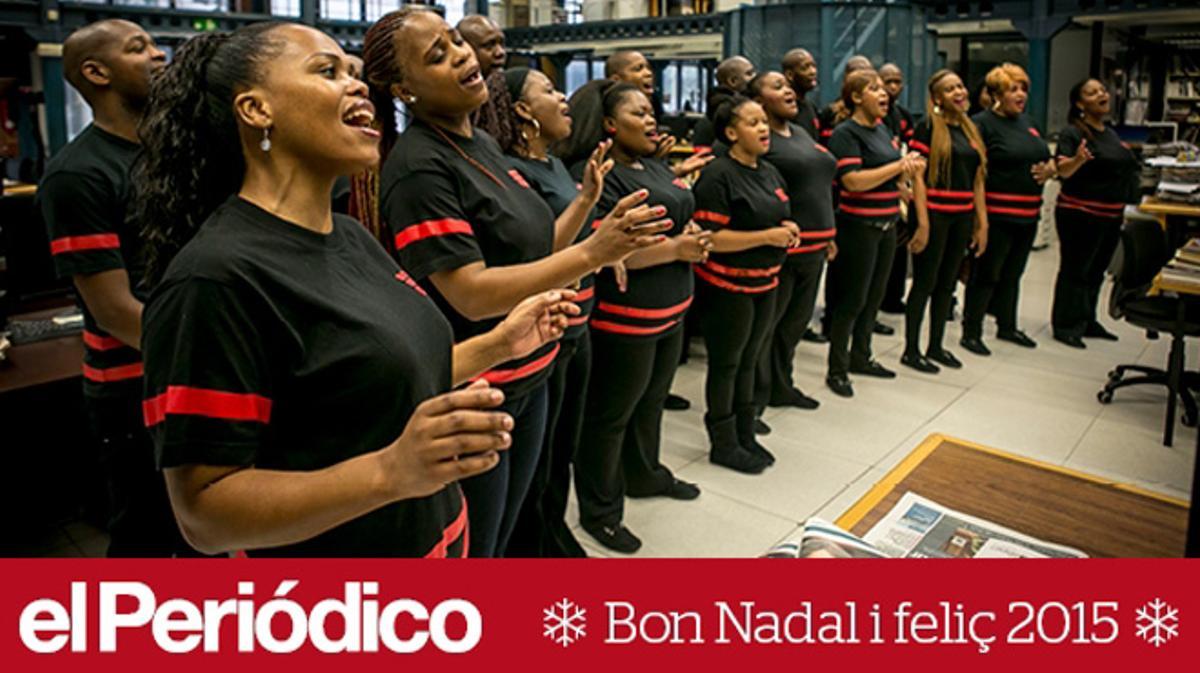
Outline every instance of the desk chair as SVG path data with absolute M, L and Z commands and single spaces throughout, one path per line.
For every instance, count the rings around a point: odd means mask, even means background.
M 1172 335 L 1172 342 L 1166 370 L 1134 364 L 1121 364 L 1108 373 L 1108 382 L 1097 396 L 1101 403 L 1110 404 L 1117 389 L 1135 385 L 1149 384 L 1166 386 L 1169 392 L 1163 442 L 1165 446 L 1171 446 L 1173 439 L 1176 402 L 1182 400 L 1184 426 L 1195 427 L 1198 416 L 1197 403 L 1190 392 L 1190 388 L 1200 388 L 1200 373 L 1184 371 L 1184 342 L 1186 336 L 1200 336 L 1200 301 L 1183 297 L 1148 294 L 1155 277 L 1172 255 L 1163 231 L 1157 222 L 1132 220 L 1125 223 L 1121 231 L 1122 256 L 1110 297 L 1110 315 L 1149 331 Z M 1124 379 L 1126 371 L 1142 375 Z

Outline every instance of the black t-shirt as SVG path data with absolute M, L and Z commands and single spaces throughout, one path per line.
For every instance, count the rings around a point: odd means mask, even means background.
M 1123 216 L 1124 204 L 1137 202 L 1138 179 L 1140 167 L 1136 156 L 1120 139 L 1111 127 L 1106 126 L 1103 132 L 1093 132 L 1087 142 L 1093 158 L 1082 165 L 1071 177 L 1062 179 L 1062 186 L 1056 206 L 1084 212 L 1101 217 L 1119 218 Z M 1085 137 L 1083 130 L 1071 124 L 1060 133 L 1056 151 L 1058 157 L 1072 157 L 1076 152 L 1081 141 Z
M 830 139 L 829 148 L 837 158 L 837 176 L 842 188 L 839 193 L 838 212 L 847 219 L 873 221 L 898 219 L 899 213 L 899 193 L 896 177 L 892 178 L 865 192 L 853 192 L 846 189 L 842 180 L 846 175 L 855 171 L 874 168 L 900 160 L 899 143 L 891 135 L 886 126 L 881 123 L 867 128 L 850 118 L 837 127 Z
M 972 117 L 985 143 L 988 160 L 985 191 L 989 223 L 1004 222 L 1019 224 L 1036 223 L 1040 216 L 1043 188 L 1032 176 L 1032 166 L 1050 159 L 1049 147 L 1030 119 L 1024 113 L 1012 119 L 989 110 L 985 110 Z
M 549 156 L 547 161 L 517 157 L 509 155 L 508 160 L 511 166 L 519 172 L 536 192 L 543 198 L 557 217 L 568 208 L 578 194 L 580 186 L 557 157 Z M 581 307 L 580 315 L 569 318 L 569 325 L 562 338 L 566 340 L 577 338 L 585 331 L 594 300 L 594 274 L 588 274 L 580 280 L 575 303 Z M 575 242 L 581 242 L 590 235 L 594 221 L 589 221 L 581 227 Z
M 400 436 L 418 403 L 451 389 L 452 328 L 416 284 L 404 273 L 359 223 L 335 214 L 333 231 L 322 235 L 281 219 L 235 196 L 221 206 L 172 262 L 147 305 L 144 321 L 146 372 L 144 412 L 162 468 L 194 464 L 290 471 L 315 471 L 386 446 Z M 298 544 L 249 552 L 269 556 L 466 556 L 466 513 L 459 488 L 453 484 L 434 495 L 390 504 Z
M 951 156 L 948 175 L 941 175 L 937 185 L 932 184 L 929 177 L 934 163 L 931 157 L 931 146 L 932 124 L 926 119 L 919 124 L 909 145 L 913 149 L 929 160 L 925 178 L 926 182 L 927 208 L 931 213 L 950 214 L 970 213 L 974 211 L 974 185 L 981 158 L 978 151 L 960 126 L 948 125 L 951 141 Z
M 728 156 L 715 160 L 704 169 L 695 187 L 696 201 L 695 221 L 708 230 L 760 231 L 778 226 L 785 220 L 792 219 L 786 183 L 775 167 L 766 161 L 759 161 L 757 167 L 751 168 Z M 786 254 L 785 248 L 764 245 L 737 252 L 712 253 L 707 261 L 695 267 L 697 277 L 716 288 L 730 292 L 753 294 L 768 291 L 778 286 L 778 274 Z
M 549 206 L 510 165 L 493 138 L 476 128 L 472 139 L 448 134 L 444 138 L 426 122 L 414 121 L 399 138 L 382 169 L 380 194 L 381 214 L 391 228 L 400 265 L 422 284 L 453 325 L 456 342 L 492 330 L 503 318 L 472 321 L 459 314 L 428 279 L 434 272 L 452 270 L 479 261 L 495 267 L 523 264 L 552 254 L 555 218 Z M 503 364 L 480 376 L 501 387 L 511 400 L 534 389 L 545 381 L 560 345 L 553 341 L 524 358 Z M 490 172 L 490 176 L 458 153 L 450 141 Z
M 887 125 L 892 135 L 902 143 L 906 143 L 912 140 L 915 129 L 914 119 L 910 112 L 898 103 L 893 101 L 889 106 L 888 113 L 883 120 L 885 125 Z
M 837 168 L 837 161 L 830 152 L 793 123 L 790 127 L 790 136 L 784 136 L 772 131 L 770 149 L 764 158 L 778 170 L 786 182 L 791 210 L 791 218 L 801 228 L 801 245 L 787 250 L 790 259 L 799 259 L 798 255 L 824 250 L 834 235 L 834 208 L 831 188 Z
M 655 338 L 672 333 L 682 324 L 685 313 L 693 299 L 693 283 L 691 266 L 688 262 L 677 261 L 645 268 L 628 270 L 628 291 L 621 292 L 611 271 L 605 268 L 596 275 L 596 302 L 590 324 L 591 329 L 607 334 L 636 338 Z M 650 190 L 645 205 L 664 207 L 674 226 L 662 235 L 677 236 L 692 219 L 696 201 L 688 184 L 676 176 L 663 160 L 643 158 L 638 169 L 618 162 L 606 178 L 603 192 L 598 205 L 598 212 L 609 212 L 622 197 L 643 188 Z
M 837 120 L 837 113 L 833 103 L 831 103 L 820 110 L 817 117 L 816 125 L 818 129 L 818 141 L 828 146 L 833 135 L 835 128 L 841 124 Z
M 795 125 L 802 129 L 814 140 L 820 140 L 821 123 L 818 110 L 813 102 L 802 96 L 797 92 L 797 99 L 798 113 L 792 120 Z
M 144 270 L 141 238 L 133 225 L 127 221 L 127 207 L 132 191 L 129 172 L 140 149 L 138 145 L 107 132 L 92 124 L 50 160 L 38 190 L 37 200 L 48 234 L 55 269 L 60 278 L 125 269 L 129 277 L 130 288 L 136 298 L 145 299 L 140 286 Z M 83 341 L 86 347 L 83 364 L 84 392 L 88 397 L 140 399 L 143 367 L 139 352 L 102 330 L 80 296 L 79 301 L 84 317 Z

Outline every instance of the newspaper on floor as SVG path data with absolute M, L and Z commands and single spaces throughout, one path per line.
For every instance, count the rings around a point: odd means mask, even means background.
M 884 554 L 862 540 L 827 521 L 812 517 L 803 525 L 798 539 L 781 542 L 764 555 L 771 558 L 885 558 Z
M 885 556 L 917 558 L 1082 558 L 1088 556 L 1076 549 L 1043 541 L 984 520 L 948 508 L 909 491 L 874 527 L 863 536 L 863 542 L 876 548 Z

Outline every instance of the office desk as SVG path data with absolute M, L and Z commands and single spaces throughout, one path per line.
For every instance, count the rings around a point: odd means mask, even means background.
M 6 185 L 3 190 L 3 198 L 16 197 L 32 197 L 36 195 L 37 189 L 37 184 L 22 183 L 18 183 L 14 185 Z
M 80 377 L 84 348 L 81 337 L 77 334 L 32 343 L 12 346 L 7 353 L 7 358 L 0 366 L 0 395 L 59 381 Z M 48 318 L 62 311 L 61 307 L 17 316 L 16 319 L 33 319 Z
M 1191 494 L 1191 503 L 1189 511 L 1185 556 L 1191 558 L 1200 558 L 1200 509 L 1195 502 L 1200 495 L 1200 429 L 1198 429 L 1196 443 L 1197 452 L 1194 458 Z M 1152 291 L 1173 293 L 1179 295 L 1188 295 L 1200 297 L 1200 285 L 1167 281 L 1162 278 L 1161 274 L 1154 279 Z M 1181 304 L 1180 312 L 1182 316 L 1183 309 Z M 1174 396 L 1169 402 L 1174 403 Z

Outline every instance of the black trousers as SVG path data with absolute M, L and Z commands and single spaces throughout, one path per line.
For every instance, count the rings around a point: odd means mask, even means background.
M 548 383 L 548 416 L 543 447 L 528 494 L 522 507 L 505 556 L 555 558 L 582 557 L 586 555 L 565 521 L 571 478 L 571 468 L 580 438 L 588 381 L 591 369 L 591 352 L 589 332 L 585 329 L 579 337 L 561 341 L 561 349 Z
M 913 281 L 906 300 L 906 352 L 921 353 L 919 342 L 922 322 L 927 304 L 930 309 L 930 322 L 928 352 L 938 351 L 942 348 L 946 321 L 950 312 L 960 268 L 970 242 L 973 225 L 973 213 L 957 214 L 945 214 L 929 212 L 929 241 L 921 253 L 913 255 Z
M 705 384 L 706 406 L 706 419 L 718 422 L 744 411 L 752 411 L 755 405 L 755 379 L 761 354 L 771 334 L 771 328 L 774 323 L 777 289 L 755 294 L 731 292 L 715 288 L 701 281 L 696 284 L 700 302 L 700 320 L 707 350 L 708 366 Z
M 904 300 L 908 271 L 909 253 L 906 246 L 897 246 L 882 304 L 883 308 L 898 308 Z
M 185 542 L 176 522 L 166 489 L 164 477 L 156 468 L 154 445 L 145 428 L 139 402 L 122 397 L 110 399 L 85 396 L 85 407 L 93 435 L 99 444 L 101 465 L 107 479 L 110 520 L 108 530 L 110 539 L 107 555 L 111 557 L 151 557 L 194 556 L 200 555 Z
M 500 462 L 489 471 L 462 481 L 461 486 L 467 500 L 470 531 L 470 542 L 468 552 L 471 557 L 495 557 L 504 555 L 522 505 L 529 490 L 542 449 L 547 413 L 547 387 L 543 384 L 533 391 L 514 399 L 507 399 L 500 409 L 513 416 L 512 442 L 508 450 L 500 452 Z
M 1094 216 L 1077 210 L 1059 207 L 1056 211 L 1056 228 L 1060 243 L 1060 266 L 1056 279 L 1052 310 L 1052 325 L 1054 334 L 1061 336 L 1082 336 L 1090 324 L 1096 322 L 1096 309 L 1105 271 L 1117 247 L 1122 219 Z
M 872 359 L 871 343 L 875 321 L 893 261 L 896 244 L 896 228 L 892 222 L 885 228 L 839 216 L 837 236 L 838 257 L 829 270 L 836 289 L 830 325 L 830 347 L 828 359 L 828 375 L 847 375 L 852 359 L 855 363 L 864 364 Z
M 989 227 L 987 248 L 982 256 L 975 261 L 967 286 L 963 322 L 963 337 L 981 338 L 984 318 L 987 313 L 994 315 L 1000 332 L 1016 330 L 1021 281 L 1037 231 L 1037 223 L 992 222 Z
M 643 495 L 662 493 L 670 486 L 674 477 L 659 461 L 663 404 L 670 390 L 683 342 L 683 330 L 679 327 L 669 334 L 656 338 L 638 339 L 612 335 L 592 330 L 594 376 L 590 378 L 586 400 L 583 427 L 576 464 L 575 483 L 579 502 L 581 523 L 587 526 L 616 526 L 623 518 L 625 492 Z
M 825 250 L 791 256 L 785 263 L 779 274 L 779 285 L 776 291 L 774 323 L 766 344 L 759 358 L 756 378 L 755 405 L 761 408 L 774 399 L 780 399 L 787 395 L 794 386 L 793 375 L 793 362 L 796 349 L 813 316 L 817 294 L 825 267 Z

